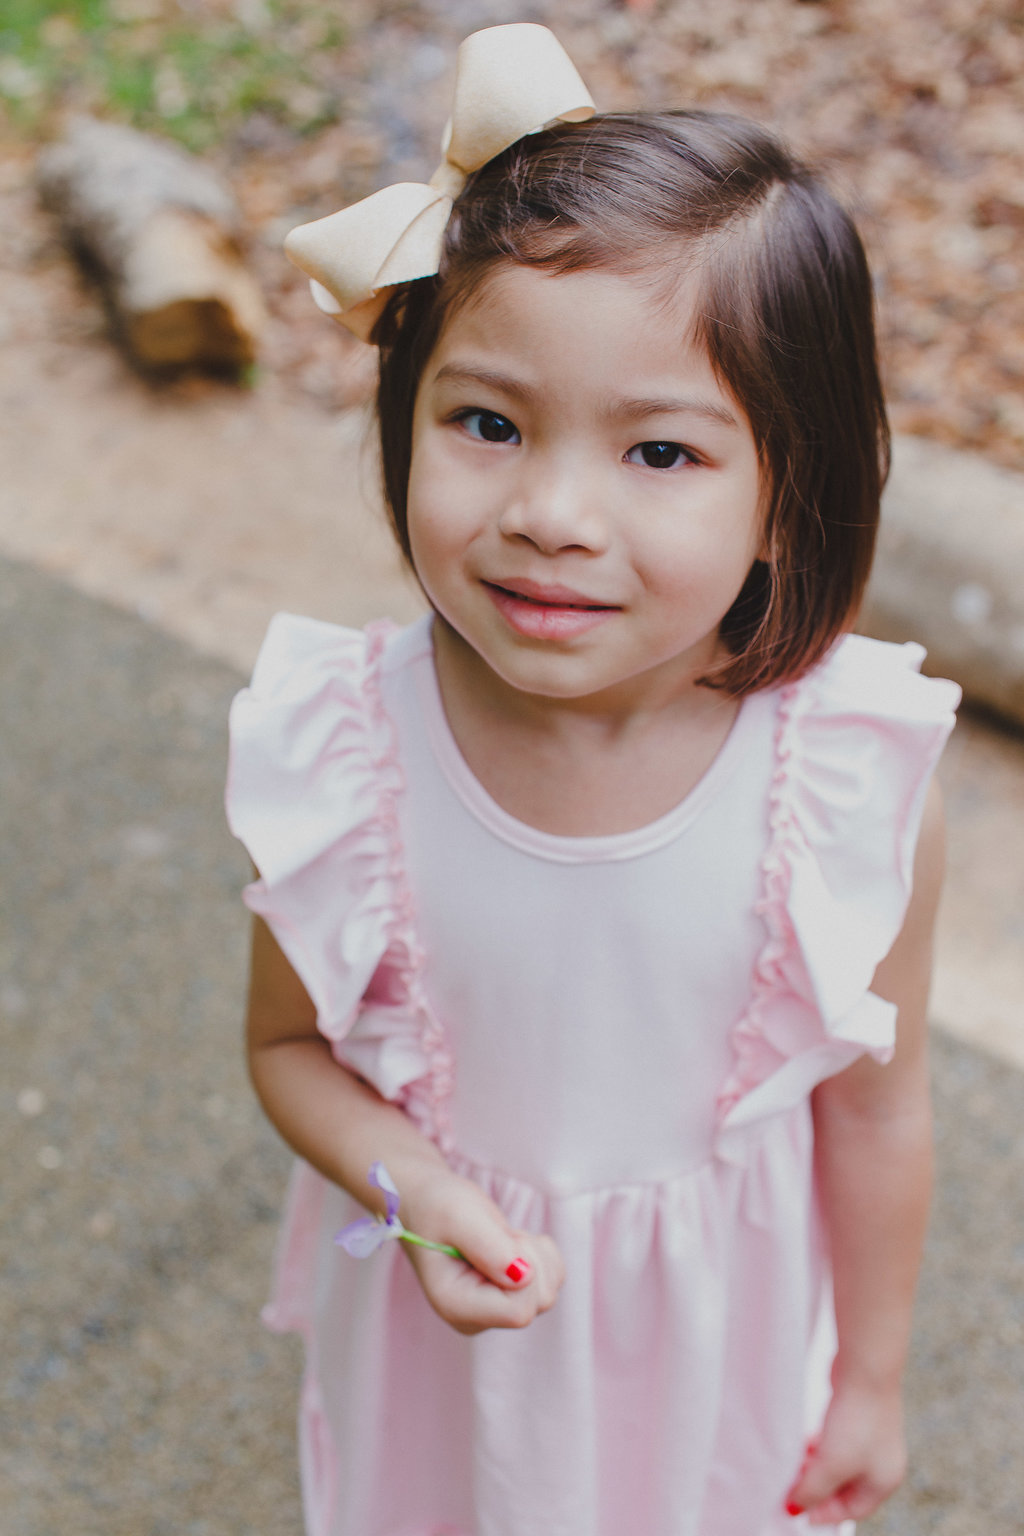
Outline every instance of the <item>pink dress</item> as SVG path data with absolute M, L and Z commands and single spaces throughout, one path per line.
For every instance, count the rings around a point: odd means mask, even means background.
M 307 1531 L 316 1536 L 783 1536 L 803 1529 L 781 1506 L 826 1393 L 831 1313 L 827 1268 L 813 1189 L 809 1090 L 866 1051 L 884 1062 L 892 1048 L 895 1009 L 868 988 L 902 924 L 927 782 L 953 721 L 959 689 L 917 673 L 923 651 L 849 636 L 801 683 L 747 697 L 719 757 L 689 796 L 659 821 L 627 834 L 572 839 L 537 831 L 503 812 L 474 778 L 450 734 L 437 688 L 429 617 L 403 631 L 375 625 L 365 634 L 282 614 L 273 621 L 250 686 L 234 701 L 228 806 L 231 824 L 262 872 L 245 901 L 266 919 L 308 990 L 337 1058 L 406 1109 L 460 1172 L 478 1181 L 519 1227 L 553 1234 L 569 1272 L 556 1306 L 527 1329 L 460 1337 L 432 1314 L 397 1243 L 360 1262 L 333 1245 L 333 1235 L 362 1209 L 301 1162 L 292 1181 L 268 1323 L 304 1333 L 309 1355 L 301 1402 L 300 1444 Z

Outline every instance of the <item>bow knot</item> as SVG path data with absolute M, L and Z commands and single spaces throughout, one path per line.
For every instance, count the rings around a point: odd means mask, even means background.
M 444 135 L 442 162 L 427 183 L 398 183 L 334 214 L 292 230 L 285 242 L 286 253 L 311 279 L 312 294 L 320 307 L 366 341 L 392 287 L 436 273 L 451 207 L 471 174 L 519 139 L 559 121 L 583 121 L 594 114 L 594 104 L 569 58 L 548 28 L 527 22 L 487 28 L 468 37 L 458 49 L 452 116 Z
M 460 194 L 468 179 L 466 172 L 448 160 L 443 160 L 429 179 L 429 186 L 453 202 Z

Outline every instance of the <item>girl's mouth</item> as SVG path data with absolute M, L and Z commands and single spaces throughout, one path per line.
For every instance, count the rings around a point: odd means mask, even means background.
M 485 581 L 483 585 L 495 606 L 512 629 L 525 638 L 554 641 L 571 639 L 596 627 L 618 610 L 614 605 L 603 604 L 565 587 L 517 580 L 513 587 Z

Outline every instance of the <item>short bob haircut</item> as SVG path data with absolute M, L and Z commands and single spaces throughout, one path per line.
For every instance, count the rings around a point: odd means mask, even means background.
M 889 435 L 877 361 L 870 273 L 854 223 L 819 180 L 764 129 L 736 116 L 685 111 L 605 115 L 524 137 L 473 175 L 454 205 L 438 275 L 395 289 L 373 332 L 380 349 L 378 408 L 385 494 L 397 540 L 410 559 L 406 505 L 414 405 L 421 377 L 448 317 L 473 297 L 497 265 L 508 261 L 558 274 L 595 268 L 638 277 L 666 293 L 689 274 L 698 280 L 697 335 L 721 381 L 747 415 L 758 450 L 765 489 L 765 559 L 756 561 L 719 630 L 727 658 L 702 682 L 735 696 L 796 679 L 819 660 L 855 617 L 869 575 L 889 451 Z

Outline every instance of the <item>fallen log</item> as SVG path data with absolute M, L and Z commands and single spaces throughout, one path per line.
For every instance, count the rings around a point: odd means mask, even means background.
M 893 470 L 884 500 L 877 559 L 859 629 L 883 639 L 921 642 L 928 651 L 928 671 L 956 679 L 972 700 L 1024 725 L 1024 476 L 988 462 L 981 456 L 908 435 L 894 440 Z
M 41 153 L 36 182 L 45 205 L 57 216 L 66 242 L 103 287 L 116 331 L 141 365 L 157 369 L 197 367 L 236 371 L 253 363 L 265 316 L 261 294 L 243 263 L 238 237 L 239 216 L 232 194 L 212 172 L 177 146 L 124 127 L 88 118 L 76 118 L 63 139 Z

